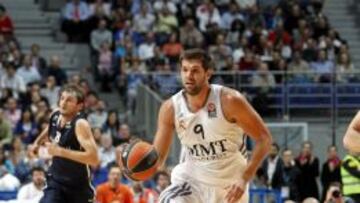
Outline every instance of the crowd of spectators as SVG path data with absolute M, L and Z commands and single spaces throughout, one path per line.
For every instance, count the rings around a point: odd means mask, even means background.
M 170 95 L 179 89 L 179 80 L 176 76 L 178 57 L 183 49 L 198 47 L 207 50 L 214 60 L 216 72 L 213 81 L 235 87 L 239 87 L 239 83 L 263 86 L 270 86 L 270 88 L 259 88 L 260 97 L 266 94 L 273 86 L 284 82 L 295 83 L 327 83 L 335 80 L 340 83 L 346 83 L 358 80 L 352 72 L 355 68 L 351 61 L 348 44 L 329 23 L 327 17 L 322 13 L 323 0 L 273 0 L 269 1 L 239 0 L 207 0 L 197 1 L 187 0 L 183 1 L 175 0 L 136 0 L 128 1 L 106 0 L 89 0 L 85 1 L 71 0 L 65 5 L 63 13 L 63 31 L 67 33 L 71 42 L 75 36 L 80 36 L 77 40 L 89 42 L 92 52 L 92 67 L 96 78 L 101 82 L 101 86 L 104 91 L 111 91 L 114 87 L 122 96 L 124 104 L 130 110 L 135 106 L 136 88 L 140 83 L 148 83 L 166 97 Z M 335 70 L 339 75 L 333 77 Z M 70 29 L 73 25 L 77 29 Z M 284 71 L 288 76 L 284 78 Z

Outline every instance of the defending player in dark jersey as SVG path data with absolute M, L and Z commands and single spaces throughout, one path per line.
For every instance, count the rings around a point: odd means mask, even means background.
M 93 137 L 90 126 L 82 112 L 84 96 L 80 89 L 75 86 L 65 86 L 61 92 L 59 103 L 59 109 L 51 114 L 49 125 L 39 136 L 34 143 L 34 151 L 43 143 L 47 147 L 49 154 L 53 156 L 52 163 L 48 171 L 47 178 L 47 185 L 44 191 L 44 195 L 40 202 L 43 203 L 88 203 L 94 201 L 94 193 L 90 183 L 90 174 L 89 165 L 97 166 L 99 163 L 96 144 Z

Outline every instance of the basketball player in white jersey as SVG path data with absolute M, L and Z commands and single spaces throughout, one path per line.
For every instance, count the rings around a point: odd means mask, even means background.
M 173 169 L 171 180 L 172 184 L 160 194 L 160 203 L 221 203 L 225 202 L 234 203 L 248 203 L 248 184 L 255 174 L 262 161 L 269 151 L 272 140 L 269 131 L 260 117 L 241 94 L 235 90 L 217 85 L 210 85 L 208 81 L 213 71 L 213 63 L 208 55 L 202 49 L 192 49 L 184 52 L 180 58 L 181 71 L 181 77 L 184 89 L 163 103 L 159 112 L 158 128 L 153 145 L 159 154 L 160 166 L 166 160 L 175 130 L 186 153 L 186 159 Z M 250 136 L 256 143 L 250 160 L 247 162 L 246 151 L 245 134 Z
M 344 147 L 349 150 L 353 152 L 359 152 L 360 154 L 360 111 L 358 111 L 354 118 L 352 120 L 348 127 L 348 128 L 343 139 Z

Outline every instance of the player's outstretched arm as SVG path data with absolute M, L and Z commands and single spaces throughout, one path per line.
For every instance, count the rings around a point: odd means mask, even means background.
M 169 99 L 164 102 L 161 106 L 159 111 L 158 120 L 158 125 L 157 130 L 153 143 L 154 146 L 159 155 L 159 161 L 158 163 L 160 167 L 162 167 L 167 158 L 172 141 L 175 126 L 174 121 L 174 110 L 173 105 L 171 100 Z
M 75 133 L 80 145 L 85 150 L 83 151 L 77 151 L 63 148 L 54 143 L 46 143 L 49 153 L 54 156 L 57 156 L 65 158 L 85 164 L 91 165 L 94 166 L 98 166 L 100 161 L 98 155 L 97 151 L 97 147 L 89 124 L 86 120 L 82 119 L 81 119 L 76 122 Z
M 360 152 L 360 111 L 358 111 L 358 112 L 353 119 L 349 125 L 347 130 L 343 139 L 343 143 L 345 148 L 353 152 Z
M 230 186 L 226 199 L 230 202 L 234 202 L 238 201 L 241 197 L 243 193 L 246 188 L 246 184 L 254 177 L 258 168 L 261 164 L 263 160 L 267 155 L 270 149 L 272 141 L 271 135 L 260 116 L 258 114 L 247 101 L 243 95 L 236 91 L 231 89 L 223 89 L 222 97 L 223 111 L 226 118 L 228 120 L 235 123 L 241 127 L 247 135 L 249 135 L 256 143 L 256 144 L 252 152 L 252 155 L 244 172 L 241 180 L 234 184 Z

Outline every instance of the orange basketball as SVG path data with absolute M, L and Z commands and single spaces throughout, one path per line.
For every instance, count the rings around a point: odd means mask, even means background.
M 154 175 L 157 170 L 158 164 L 158 154 L 154 147 L 148 143 L 143 141 L 136 141 L 128 145 L 124 150 L 122 154 L 122 163 L 124 167 L 125 173 L 128 177 L 134 180 L 141 181 L 146 180 L 150 178 Z

